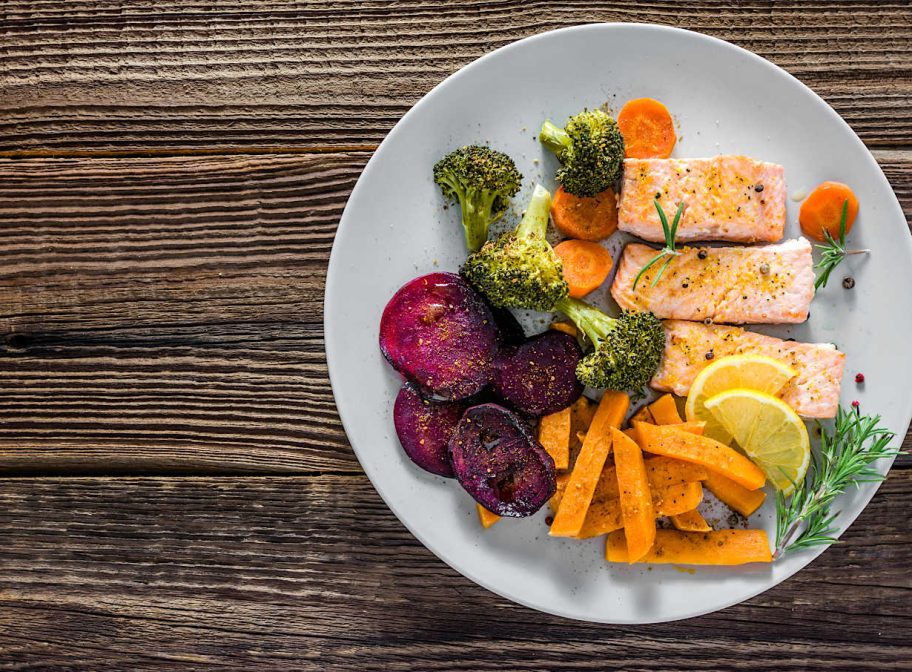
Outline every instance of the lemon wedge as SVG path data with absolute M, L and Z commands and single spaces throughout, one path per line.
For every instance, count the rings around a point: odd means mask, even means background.
M 793 483 L 799 482 L 804 478 L 810 462 L 810 444 L 806 425 L 790 406 L 780 399 L 769 394 L 752 389 L 737 388 L 714 395 L 705 401 L 705 407 L 719 424 L 735 439 L 741 448 L 765 473 L 768 479 L 777 489 L 789 494 L 793 489 Z
M 723 357 L 703 369 L 695 378 L 688 395 L 685 406 L 685 413 L 688 421 L 706 421 L 704 435 L 728 445 L 732 442 L 732 435 L 705 407 L 706 400 L 715 395 L 731 389 L 746 388 L 760 391 L 772 395 L 778 394 L 790 379 L 796 376 L 797 372 L 791 367 L 783 362 L 767 356 L 747 354 Z

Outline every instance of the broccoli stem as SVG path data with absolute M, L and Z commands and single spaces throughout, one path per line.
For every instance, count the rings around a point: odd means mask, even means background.
M 556 304 L 555 309 L 565 314 L 588 338 L 596 346 L 602 341 L 606 339 L 608 335 L 616 326 L 617 320 L 608 316 L 600 310 L 579 299 L 574 299 L 567 297 Z
M 516 238 L 535 237 L 545 238 L 550 214 L 551 202 L 550 192 L 541 185 L 535 184 L 531 199 L 520 222 L 515 231 Z
M 500 217 L 492 218 L 491 214 L 497 194 L 481 190 L 471 190 L 466 193 L 458 192 L 466 243 L 469 252 L 477 252 L 487 241 L 490 221 L 495 221 Z
M 564 129 L 557 126 L 550 121 L 545 121 L 542 126 L 539 137 L 540 142 L 560 159 L 563 152 L 571 146 L 571 139 Z

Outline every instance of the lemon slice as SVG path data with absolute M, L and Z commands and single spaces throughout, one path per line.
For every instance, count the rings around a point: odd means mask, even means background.
M 733 437 L 704 406 L 708 398 L 727 390 L 739 388 L 753 389 L 775 396 L 797 372 L 790 366 L 771 357 L 760 355 L 733 355 L 721 358 L 703 369 L 695 378 L 688 395 L 685 406 L 687 421 L 706 421 L 704 435 L 726 444 L 730 444 Z
M 706 400 L 705 407 L 730 435 L 732 435 L 742 449 L 765 473 L 768 479 L 777 489 L 789 494 L 793 489 L 793 484 L 802 481 L 810 463 L 810 448 L 808 432 L 805 424 L 792 408 L 780 399 L 764 392 L 743 388 L 736 388 L 715 395 Z

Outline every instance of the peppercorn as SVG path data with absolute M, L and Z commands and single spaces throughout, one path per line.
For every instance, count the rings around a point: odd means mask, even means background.
M 767 275 L 770 271 L 770 267 L 768 263 L 762 263 L 759 268 L 760 273 L 763 275 Z
M 761 184 L 759 184 L 754 187 L 755 192 L 761 193 L 764 189 L 764 186 Z
M 710 325 L 713 323 L 713 319 L 711 317 L 707 317 L 703 321 L 705 325 Z
M 702 249 L 698 251 L 698 258 L 702 260 L 707 258 L 708 254 L 706 250 Z
M 843 287 L 848 290 L 854 288 L 855 284 L 855 279 L 849 276 L 844 278 L 842 282 Z
M 859 384 L 864 383 L 865 381 L 865 377 L 863 373 L 857 373 L 855 377 L 855 382 Z
M 706 352 L 705 357 L 706 360 L 710 360 L 714 359 L 714 353 L 712 350 L 708 350 L 710 351 Z
M 851 403 L 851 405 L 853 408 L 857 410 L 860 406 L 860 405 L 859 401 L 855 400 L 854 399 Z
M 551 526 L 553 522 L 553 517 L 551 516 L 547 516 L 545 519 L 545 521 L 546 525 Z

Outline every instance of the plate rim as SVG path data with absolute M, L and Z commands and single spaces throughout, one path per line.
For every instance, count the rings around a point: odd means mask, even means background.
M 840 114 L 812 89 L 782 67 L 745 48 L 717 37 L 696 31 L 667 25 L 637 22 L 589 22 L 542 32 L 503 45 L 466 64 L 440 81 L 419 99 L 395 124 L 376 148 L 359 176 L 346 202 L 335 233 L 326 272 L 323 307 L 324 348 L 333 399 L 349 443 L 371 485 L 387 507 L 407 530 L 438 559 L 467 579 L 506 600 L 537 611 L 577 621 L 610 625 L 647 625 L 685 620 L 717 612 L 747 601 L 784 583 L 812 563 L 833 544 L 805 552 L 807 559 L 785 574 L 780 580 L 709 608 L 698 608 L 685 614 L 666 617 L 619 619 L 584 617 L 547 605 L 535 604 L 520 597 L 507 594 L 491 583 L 456 565 L 436 550 L 393 506 L 365 469 L 357 448 L 348 431 L 349 423 L 354 421 L 337 401 L 337 383 L 333 374 L 335 367 L 334 328 L 327 316 L 336 297 L 336 277 L 339 273 L 337 245 L 351 203 L 356 198 L 364 180 L 368 179 L 384 146 L 402 133 L 410 117 L 424 106 L 436 91 L 450 82 L 484 66 L 488 60 L 505 51 L 562 33 L 641 29 L 659 32 L 686 34 L 693 38 L 707 41 L 722 49 L 735 49 L 762 67 L 785 75 L 819 102 L 827 114 L 836 119 L 852 140 L 863 150 L 870 165 L 878 171 L 893 196 L 892 207 L 902 220 L 907 221 L 892 185 L 869 149 Z M 838 540 L 870 503 L 884 481 L 869 484 L 871 490 L 834 536 Z M 907 433 L 912 419 L 912 394 L 905 401 L 904 417 Z M 905 238 L 908 256 L 912 259 L 912 235 Z M 895 462 L 895 456 L 885 466 L 885 480 Z

